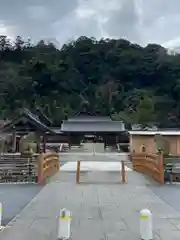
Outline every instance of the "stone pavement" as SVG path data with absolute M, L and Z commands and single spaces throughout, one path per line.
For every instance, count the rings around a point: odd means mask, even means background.
M 16 216 L 41 190 L 44 187 L 36 184 L 25 184 L 20 183 L 15 184 L 15 183 L 10 184 L 6 183 L 4 184 L 0 184 L 0 200 L 3 206 L 3 215 L 2 224 L 4 225 L 8 224 L 8 222 L 12 220 L 14 216 Z
M 139 211 L 143 208 L 149 208 L 153 214 L 154 236 L 154 240 L 173 240 L 180 239 L 180 211 L 177 211 L 155 194 L 148 186 L 154 184 L 140 174 L 133 172 L 127 172 L 128 183 L 124 185 L 121 184 L 121 177 L 119 172 L 83 172 L 81 175 L 81 185 L 75 185 L 75 172 L 59 172 L 52 178 L 50 183 L 45 186 L 41 191 L 9 225 L 0 235 L 0 240 L 30 240 L 34 239 L 41 240 L 56 240 L 56 218 L 60 210 L 65 207 L 72 211 L 73 218 L 72 221 L 72 240 L 139 240 Z
M 44 187 L 33 183 L 27 183 L 23 182 L 19 183 L 12 183 L 8 182 L 10 183 L 0 183 L 0 201 L 3 205 L 3 214 L 2 225 L 5 225 L 15 217 L 42 189 Z M 61 160 L 60 165 L 62 166 L 67 162 L 65 158 L 64 159 L 63 163 Z

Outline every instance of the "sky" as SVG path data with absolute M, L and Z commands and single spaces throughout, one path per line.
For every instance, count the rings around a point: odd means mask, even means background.
M 136 43 L 143 45 L 150 43 L 157 43 L 169 48 L 180 47 L 180 0 L 95 0 L 0 0 L 0 35 L 6 35 L 12 38 L 19 35 L 25 38 L 25 39 L 30 38 L 36 41 L 43 39 L 47 39 L 51 41 L 57 42 L 61 45 L 80 36 L 85 36 L 98 38 L 124 38 Z

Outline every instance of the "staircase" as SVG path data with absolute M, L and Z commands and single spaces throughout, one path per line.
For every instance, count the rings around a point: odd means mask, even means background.
M 83 146 L 83 152 L 94 152 L 95 148 L 95 144 L 93 143 L 84 143 Z
M 83 152 L 83 146 L 79 145 L 72 145 L 69 151 L 72 152 Z
M 69 152 L 74 153 L 72 152 L 76 153 L 80 152 L 83 153 L 81 152 L 88 153 L 107 153 L 120 152 L 120 151 L 117 146 L 106 146 L 105 150 L 104 147 L 104 143 L 90 143 L 86 142 L 81 145 L 72 145 L 70 149 L 68 144 L 63 144 L 62 149 L 61 153 L 62 152 Z
M 104 143 L 95 143 L 94 150 L 96 153 L 104 153 L 105 151 L 104 147 Z
M 69 145 L 67 144 L 63 144 L 62 149 L 61 147 L 61 152 L 69 152 Z

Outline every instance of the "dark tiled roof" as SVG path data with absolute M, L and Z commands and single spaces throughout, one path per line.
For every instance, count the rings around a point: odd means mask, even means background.
M 25 109 L 21 110 L 21 115 L 25 114 L 25 115 L 30 117 L 36 120 L 36 121 L 40 122 L 40 121 L 39 117 L 28 110 L 29 109 L 23 108 Z
M 51 125 L 52 125 L 52 121 L 45 115 L 39 107 L 37 107 L 36 110 L 37 114 L 36 114 L 38 117 L 40 121 L 41 119 L 41 123 L 42 122 L 48 125 L 48 126 Z
M 0 127 L 4 126 L 5 125 L 11 121 L 7 120 L 0 120 Z
M 55 133 L 52 129 L 47 126 L 40 121 L 38 116 L 34 114 L 27 109 L 26 108 L 22 110 L 21 109 L 20 115 L 15 118 L 10 122 L 2 127 L 0 130 L 2 131 L 9 130 L 7 129 L 11 128 L 19 122 L 25 117 L 26 118 L 33 124 L 38 128 L 42 130 L 43 131 L 47 131 L 53 133 Z
M 84 122 L 85 123 L 79 122 L 73 122 L 63 121 L 61 128 L 61 131 L 64 132 L 101 132 L 120 132 L 125 131 L 124 123 L 120 121 L 104 121 Z
M 62 134 L 63 136 L 63 132 L 62 132 L 60 127 L 50 127 L 52 131 L 53 131 L 57 134 Z
M 75 116 L 70 118 L 68 118 L 68 122 L 105 122 L 109 121 L 107 122 L 111 121 L 110 122 L 112 121 L 110 117 L 108 116 L 92 116 L 86 115 L 82 116 L 83 115 L 79 116 Z

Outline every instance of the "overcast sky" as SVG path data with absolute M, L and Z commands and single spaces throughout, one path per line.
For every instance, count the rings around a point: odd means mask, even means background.
M 28 38 L 29 37 L 35 40 L 44 39 L 55 39 L 61 44 L 83 35 L 86 36 L 99 38 L 104 37 L 125 38 L 129 40 L 143 45 L 149 42 L 153 42 L 167 46 L 167 47 L 180 46 L 180 0 L 0 0 L 0 35 L 7 35 L 11 37 L 18 35 Z

